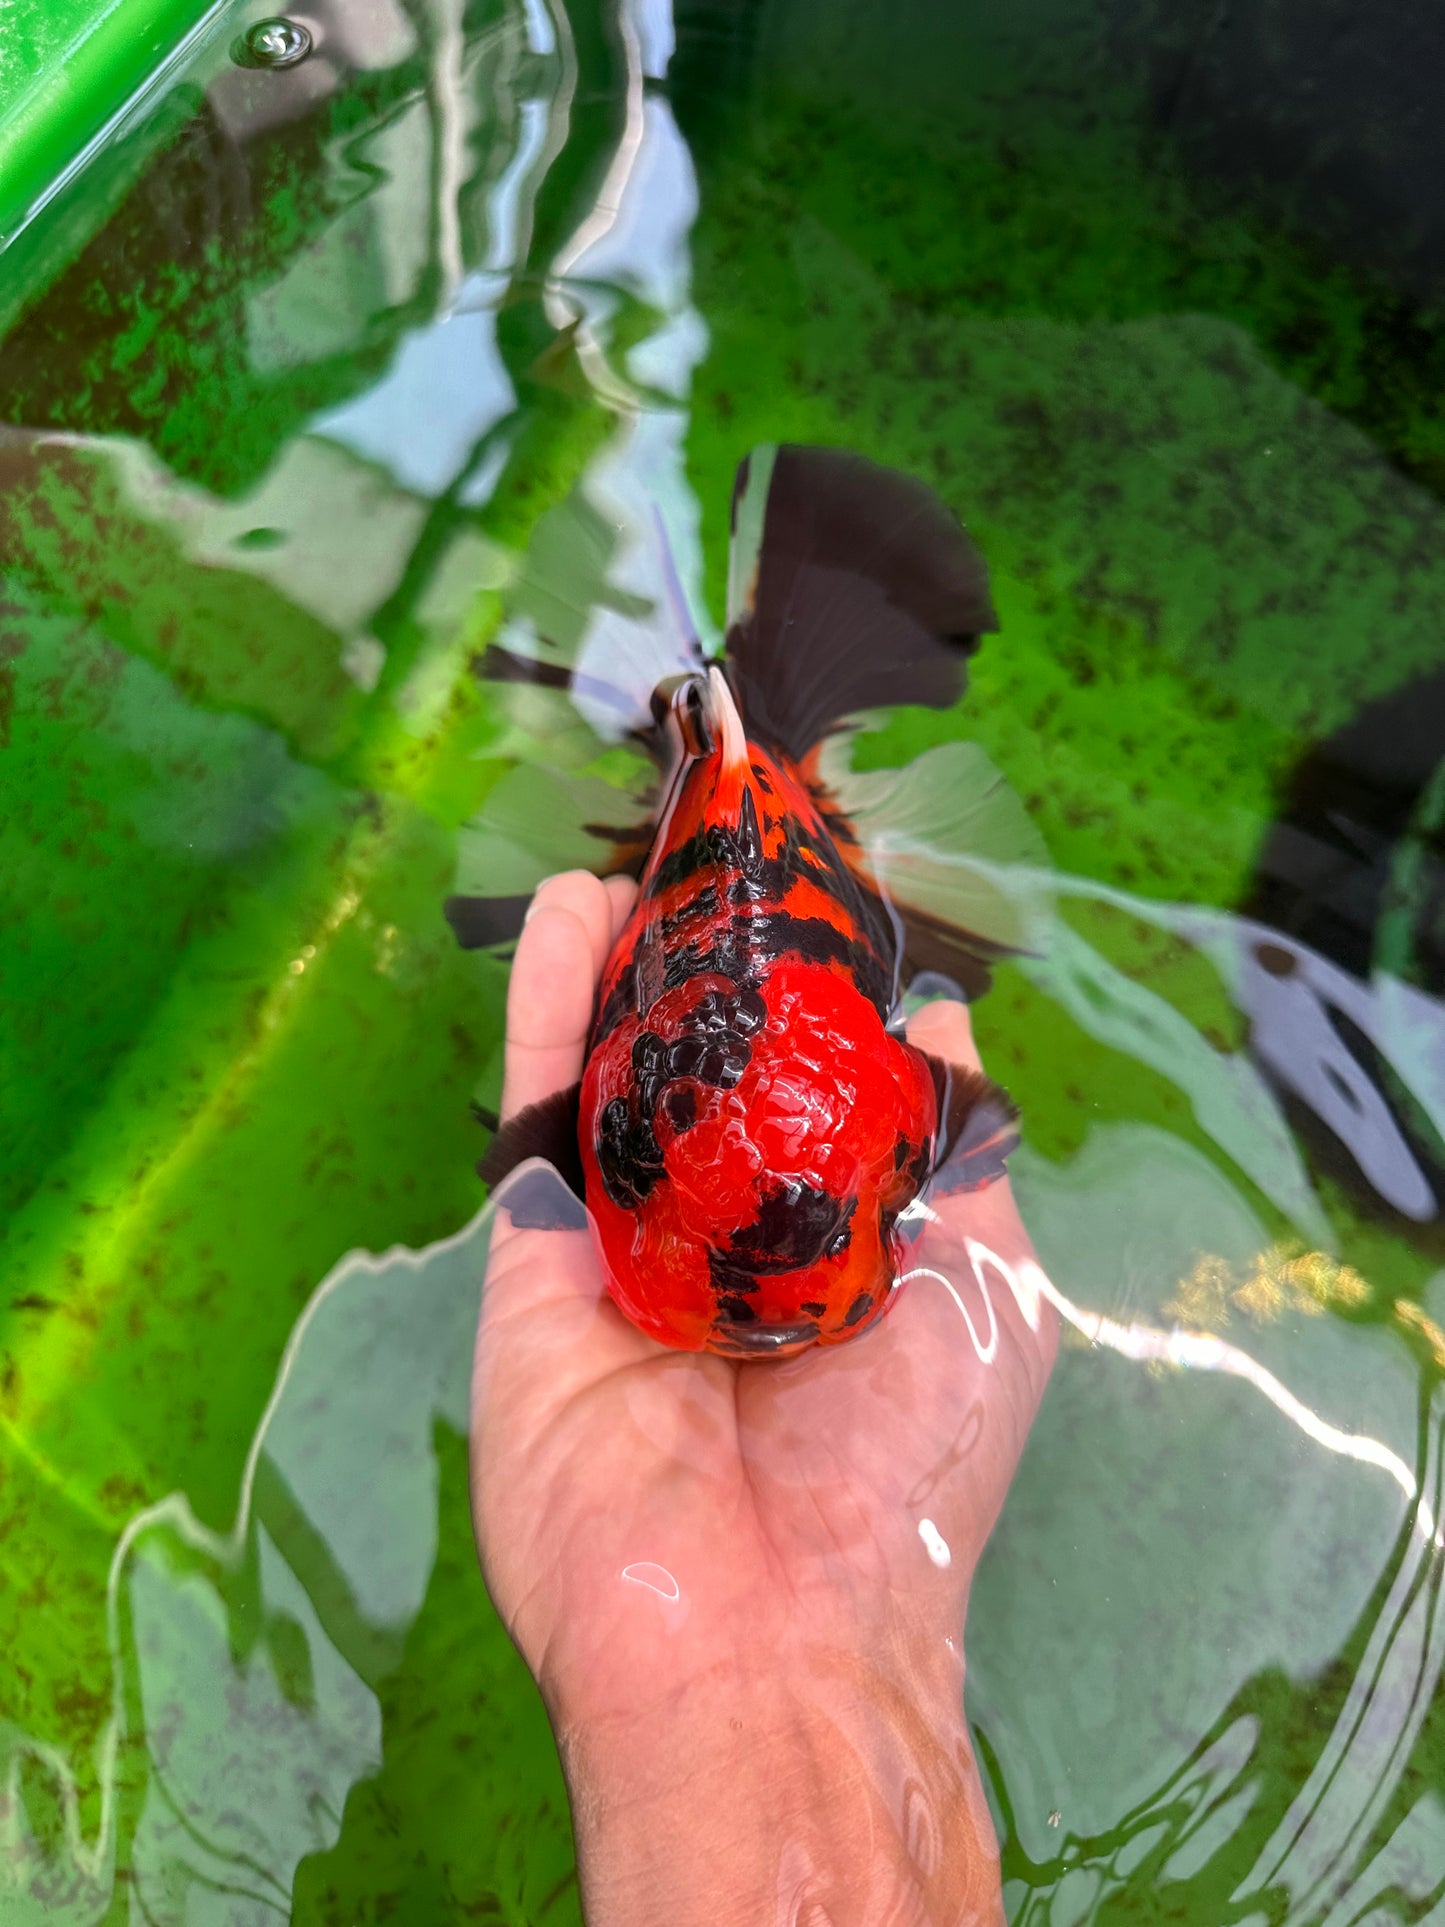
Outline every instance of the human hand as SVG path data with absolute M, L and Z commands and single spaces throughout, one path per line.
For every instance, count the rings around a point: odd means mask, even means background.
M 667 1350 L 639 1332 L 610 1303 L 588 1231 L 521 1229 L 498 1210 L 480 1322 L 473 1395 L 473 1509 L 487 1587 L 547 1701 L 569 1782 L 589 1919 L 643 1923 L 946 1921 L 999 1916 L 996 1850 L 962 1715 L 963 1627 L 970 1580 L 1021 1453 L 1052 1361 L 1057 1331 L 1006 1181 L 981 1192 L 930 1200 L 935 1216 L 910 1252 L 910 1279 L 883 1321 L 856 1340 L 784 1361 L 746 1362 Z M 570 872 L 543 885 L 521 939 L 509 997 L 505 1112 L 509 1115 L 579 1077 L 596 981 L 632 901 L 632 885 Z M 977 1067 L 966 1009 L 937 1003 L 917 1014 L 908 1035 L 935 1054 Z

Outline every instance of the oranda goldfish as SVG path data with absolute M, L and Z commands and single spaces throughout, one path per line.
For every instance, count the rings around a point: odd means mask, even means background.
M 998 1178 L 1015 1135 L 1013 1106 L 987 1078 L 946 1067 L 905 1040 L 900 1010 L 910 968 L 943 955 L 977 984 L 995 947 L 941 917 L 890 901 L 818 767 L 820 746 L 849 715 L 890 703 L 950 705 L 981 635 L 997 627 L 984 561 L 956 519 L 923 484 L 840 451 L 787 447 L 757 449 L 739 468 L 733 501 L 726 650 L 658 686 L 646 735 L 662 777 L 636 904 L 603 972 L 581 1084 L 503 1126 L 481 1168 L 493 1185 L 527 1155 L 547 1155 L 585 1196 L 610 1294 L 624 1314 L 659 1341 L 683 1349 L 775 1357 L 857 1336 L 886 1313 L 906 1264 L 899 1219 L 945 1163 L 951 1190 Z M 448 912 L 465 941 L 471 900 L 453 899 Z M 494 655 L 490 673 L 516 680 L 526 667 Z M 642 845 L 618 834 L 616 867 L 635 857 Z

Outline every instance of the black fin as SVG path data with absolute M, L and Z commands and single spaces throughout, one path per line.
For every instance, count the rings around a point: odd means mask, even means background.
M 922 1052 L 934 1082 L 940 1123 L 934 1158 L 935 1187 L 945 1192 L 980 1189 L 1005 1175 L 1007 1157 L 1019 1142 L 1018 1111 L 1008 1094 L 982 1072 L 953 1065 L 927 1052 Z
M 517 1166 L 532 1157 L 548 1160 L 578 1199 L 586 1197 L 578 1137 L 580 1082 L 522 1110 L 502 1125 L 478 1166 L 478 1174 L 492 1190 Z
M 573 671 L 565 665 L 539 657 L 525 656 L 494 643 L 472 658 L 470 667 L 480 682 L 528 684 L 568 691 L 572 684 Z
M 974 1003 L 992 986 L 992 965 L 1009 953 L 1000 946 L 992 945 L 968 930 L 958 928 L 898 901 L 891 901 L 891 907 L 904 928 L 904 985 L 910 989 L 917 974 L 937 973 L 952 979 L 963 992 L 965 1002 Z
M 460 895 L 448 896 L 443 905 L 444 915 L 462 949 L 488 948 L 514 942 L 519 936 L 532 896 L 527 894 L 494 898 Z
M 734 493 L 727 646 L 730 675 L 749 734 L 799 761 L 844 715 L 901 702 L 947 707 L 963 692 L 967 660 L 982 633 L 997 629 L 985 562 L 953 514 L 925 483 L 841 450 L 786 446 L 755 449 L 740 467 Z
M 521 654 L 494 643 L 470 660 L 471 671 L 482 684 L 531 686 L 588 698 L 613 711 L 625 727 L 624 738 L 637 742 L 654 761 L 666 766 L 667 748 L 665 736 L 624 686 L 601 677 L 583 673 L 563 662 L 546 657 Z

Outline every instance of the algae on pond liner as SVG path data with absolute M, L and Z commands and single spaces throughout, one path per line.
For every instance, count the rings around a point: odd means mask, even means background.
M 330 1531 L 345 1479 L 318 1498 L 267 1473 L 248 1489 L 285 1564 L 214 1566 L 293 1321 L 349 1249 L 428 1251 L 344 1270 L 321 1304 L 366 1303 L 351 1336 L 384 1333 L 397 1278 L 432 1277 L 477 1207 L 470 1097 L 495 1097 L 502 970 L 456 954 L 440 913 L 471 820 L 528 736 L 481 695 L 467 661 L 502 625 L 537 634 L 557 566 L 616 630 L 652 599 L 638 505 L 660 496 L 689 573 L 720 591 L 728 477 L 744 446 L 781 438 L 851 445 L 924 475 L 968 520 L 990 560 L 1002 617 L 959 715 L 905 717 L 857 745 L 881 769 L 961 736 L 979 741 L 1027 800 L 1065 887 L 1048 957 L 1008 971 L 977 1014 L 985 1061 L 1022 1099 L 1028 1147 L 1019 1194 L 1059 1290 L 1121 1327 L 1168 1331 L 1182 1280 L 1224 1277 L 1213 1335 L 1315 1414 L 1324 1443 L 1244 1377 L 1066 1350 L 972 1606 L 969 1703 L 992 1774 L 1013 1916 L 1304 1917 L 1428 1912 L 1441 1890 L 1438 1575 L 1406 1486 L 1439 1518 L 1439 1207 L 1394 1215 L 1309 1109 L 1280 1107 L 1243 923 L 1268 829 L 1302 757 L 1439 659 L 1445 589 L 1430 325 L 1393 329 L 1382 288 L 1220 200 L 1170 160 L 1126 74 L 1088 101 L 1090 25 L 1060 5 L 1037 58 L 983 27 L 956 128 L 941 128 L 900 42 L 876 61 L 889 112 L 867 110 L 818 10 L 760 6 L 733 23 L 681 7 L 666 93 L 627 64 L 666 65 L 667 21 L 578 5 L 564 12 L 437 4 L 416 10 L 300 113 L 237 121 L 223 21 L 184 88 L 46 217 L 118 203 L 70 268 L 55 268 L 0 349 L 6 922 L 0 1417 L 6 1896 L 98 1920 L 127 1881 L 156 1918 L 238 1918 L 237 1867 L 256 1917 L 575 1919 L 565 1805 L 544 1719 L 474 1574 L 455 1388 L 386 1466 L 433 1467 L 396 1509 L 419 1534 L 407 1597 L 377 1601 Z M 255 1886 L 249 1847 L 184 1805 L 212 1775 L 205 1680 L 226 1666 L 320 1778 L 296 1793 L 289 1849 Z M 1435 982 L 1412 1004 L 1388 972 L 1356 988 L 1425 1148 L 1437 1143 Z M 1361 1278 L 1369 1296 L 1254 1324 L 1246 1282 L 1285 1274 L 1293 1239 Z M 127 1540 L 107 1625 L 106 1587 L 120 1534 L 178 1492 L 196 1523 Z M 345 1359 L 316 1313 L 303 1352 L 327 1386 Z M 1377 962 L 1420 972 L 1432 953 L 1370 926 Z M 1415 810 L 1416 867 L 1439 861 L 1428 795 Z

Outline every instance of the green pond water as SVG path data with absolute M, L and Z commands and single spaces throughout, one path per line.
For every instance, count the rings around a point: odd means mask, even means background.
M 541 1705 L 480 1587 L 466 1501 L 466 1369 L 486 1234 L 475 1106 L 496 1102 L 505 961 L 457 949 L 440 909 L 476 857 L 468 826 L 531 739 L 471 668 L 493 637 L 618 638 L 656 623 L 648 513 L 662 513 L 693 603 L 717 627 L 733 466 L 756 440 L 842 443 L 922 475 L 966 518 L 990 561 L 1001 619 L 958 712 L 901 714 L 856 750 L 883 767 L 963 737 L 981 743 L 1027 804 L 1055 872 L 1047 943 L 1003 969 L 975 1017 L 985 1060 L 1024 1108 L 1016 1188 L 1046 1269 L 1078 1313 L 970 1606 L 968 1694 L 1015 1922 L 1445 1922 L 1445 1617 L 1439 1609 L 1445 1297 L 1441 662 L 1445 662 L 1443 339 L 1380 271 L 1340 265 L 1276 194 L 1221 187 L 1162 128 L 1109 8 L 643 4 L 564 0 L 375 0 L 313 8 L 314 52 L 284 73 L 238 66 L 232 47 L 260 9 L 225 7 L 92 163 L 0 257 L 0 1712 L 0 1922 L 576 1921 L 566 1798 Z M 580 725 L 561 758 L 606 778 L 610 753 Z

